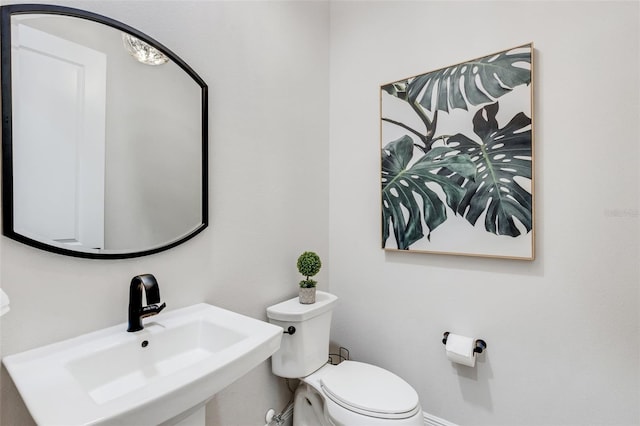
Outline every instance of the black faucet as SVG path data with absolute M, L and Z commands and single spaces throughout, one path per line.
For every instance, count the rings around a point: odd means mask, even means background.
M 163 309 L 166 307 L 166 303 L 160 304 L 160 300 L 159 287 L 156 278 L 151 274 L 144 274 L 133 277 L 130 286 L 130 294 L 128 314 L 128 332 L 135 332 L 143 329 L 142 318 L 158 314 Z M 142 306 L 142 291 L 144 287 L 146 296 L 147 306 Z

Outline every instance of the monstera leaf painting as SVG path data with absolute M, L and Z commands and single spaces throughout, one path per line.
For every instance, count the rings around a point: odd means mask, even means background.
M 527 259 L 533 259 L 533 154 L 532 131 L 532 44 L 515 48 L 381 86 L 381 172 L 382 194 L 382 247 L 388 249 Z

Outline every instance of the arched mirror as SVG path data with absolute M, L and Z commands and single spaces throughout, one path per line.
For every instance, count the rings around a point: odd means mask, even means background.
M 91 258 L 129 258 L 155 253 L 175 246 L 193 237 L 207 226 L 207 85 L 182 59 L 161 44 L 137 30 L 117 21 L 90 12 L 58 6 L 25 4 L 2 6 L 1 14 L 2 102 L 3 232 L 7 237 L 38 248 L 66 255 Z

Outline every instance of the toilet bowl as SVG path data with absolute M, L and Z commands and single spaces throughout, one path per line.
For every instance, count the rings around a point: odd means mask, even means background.
M 423 414 L 416 391 L 405 381 L 396 375 L 382 368 L 365 363 L 346 360 L 337 365 L 328 364 L 329 339 L 332 310 L 337 301 L 336 295 L 318 291 L 316 297 L 316 303 L 309 305 L 300 304 L 297 297 L 267 308 L 267 314 L 270 322 L 289 330 L 283 337 L 280 349 L 272 356 L 272 371 L 276 376 L 300 379 L 300 383 L 295 392 L 293 426 L 424 426 Z
M 408 383 L 389 371 L 369 364 L 352 361 L 344 361 L 336 366 L 326 364 L 315 372 L 301 380 L 294 399 L 294 426 L 424 426 L 424 420 L 417 393 Z

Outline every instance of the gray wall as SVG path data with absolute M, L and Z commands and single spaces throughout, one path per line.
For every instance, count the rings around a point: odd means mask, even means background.
M 334 321 L 333 340 L 351 349 L 352 357 L 385 366 L 406 378 L 418 391 L 425 411 L 460 425 L 639 425 L 639 215 L 639 16 L 638 2 L 334 2 L 331 7 L 330 259 L 332 291 L 341 298 Z M 530 42 L 534 42 L 537 259 L 531 262 L 380 251 L 379 138 L 379 100 L 376 86 Z M 475 369 L 450 364 L 440 341 L 445 331 L 484 338 L 489 346 Z
M 83 2 L 56 2 L 97 12 L 132 25 L 165 44 L 193 67 L 210 86 L 210 227 L 191 241 L 167 252 L 138 259 L 115 261 L 95 261 L 53 255 L 15 242 L 4 237 L 0 238 L 0 285 L 11 297 L 11 311 L 0 320 L 1 352 L 3 356 L 126 321 L 129 283 L 134 274 L 155 273 L 169 310 L 204 301 L 266 321 L 265 307 L 295 295 L 299 278 L 294 262 L 303 250 L 316 250 L 324 259 L 328 259 L 328 5 L 324 3 L 202 2 L 87 1 Z M 217 396 L 207 408 L 208 425 L 262 425 L 267 408 L 282 409 L 290 397 L 283 382 L 272 376 L 267 362 Z M 1 425 L 28 425 L 32 422 L 4 366 L 0 378 L 1 393 L 0 420 Z M 328 267 L 320 273 L 320 288 L 327 289 Z

